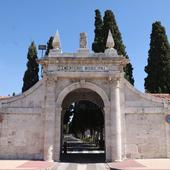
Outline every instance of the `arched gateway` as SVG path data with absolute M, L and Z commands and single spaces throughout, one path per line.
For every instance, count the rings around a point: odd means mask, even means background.
M 111 46 L 107 49 L 105 53 L 95 54 L 89 54 L 88 50 L 84 44 L 83 47 L 85 48 L 80 48 L 77 53 L 73 54 L 61 53 L 59 44 L 55 49 L 51 50 L 49 56 L 39 60 L 39 63 L 42 64 L 44 72 L 43 76 L 46 80 L 47 86 L 46 86 L 48 94 L 45 95 L 49 97 L 46 100 L 46 111 L 45 113 L 46 117 L 45 142 L 44 147 L 45 155 L 45 160 L 60 160 L 61 140 L 61 129 L 62 105 L 63 101 L 67 95 L 75 90 L 84 89 L 91 90 L 91 92 L 96 93 L 101 99 L 104 105 L 103 111 L 104 109 L 105 131 L 105 137 L 106 159 L 107 161 L 116 160 L 121 160 L 123 155 L 122 150 L 122 134 L 121 130 L 122 128 L 121 115 L 121 111 L 120 106 L 122 101 L 120 101 L 120 91 L 121 85 L 120 80 L 123 79 L 124 74 L 123 72 L 123 68 L 128 61 L 122 56 L 118 56 L 116 50 Z M 113 40 L 109 36 L 107 44 L 111 44 Z M 80 41 L 81 45 L 86 41 L 81 38 Z M 56 37 L 53 43 L 60 38 Z M 52 138 L 49 138 L 48 134 L 52 135 Z M 55 123 L 55 129 L 52 127 Z M 92 99 L 95 104 L 95 99 Z
M 120 161 L 126 158 L 153 158 L 170 157 L 170 125 L 164 121 L 170 110 L 169 104 L 167 99 L 168 95 L 159 95 L 159 98 L 152 95 L 140 93 L 124 79 L 123 67 L 129 62 L 124 56 L 119 56 L 114 48 L 114 40 L 109 32 L 107 43 L 107 48 L 104 53 L 96 53 L 90 54 L 86 46 L 86 38 L 85 33 L 81 34 L 80 43 L 80 47 L 77 53 L 62 53 L 60 47 L 58 32 L 54 38 L 53 45 L 54 49 L 50 50 L 49 55 L 37 60 L 43 66 L 43 79 L 40 81 L 29 90 L 20 95 L 0 100 L 0 158 L 7 159 L 42 159 L 50 161 L 60 161 L 60 157 L 62 141 L 62 121 L 63 113 L 67 106 L 74 101 L 81 100 L 87 100 L 94 103 L 100 107 L 104 115 L 105 147 L 106 161 Z
M 110 103 L 108 97 L 103 89 L 102 89 L 98 86 L 92 83 L 88 82 L 80 81 L 81 82 L 74 83 L 66 87 L 62 90 L 58 96 L 56 103 L 57 107 L 58 106 L 60 107 L 56 109 L 59 111 L 59 116 L 56 118 L 61 120 L 59 126 L 62 127 L 61 124 L 63 121 L 64 113 L 65 113 L 68 106 L 72 103 L 76 101 L 89 101 L 96 104 L 102 111 L 104 115 L 104 121 L 105 119 L 104 125 L 107 125 L 109 122 L 109 110 L 106 108 L 110 108 Z M 106 137 L 105 139 L 106 145 L 105 143 L 106 149 L 105 153 L 110 153 L 108 152 L 110 148 L 108 148 L 109 144 L 107 138 L 109 136 L 108 129 L 107 131 L 104 127 L 105 132 L 106 133 L 104 133 Z M 56 130 L 55 134 L 57 134 L 56 138 L 58 138 L 58 134 L 61 132 L 60 128 L 56 128 Z M 57 147 L 60 148 L 60 154 L 61 152 L 62 144 L 60 144 L 64 142 L 60 142 L 58 146 L 54 146 L 57 148 Z M 59 157 L 54 158 L 57 160 L 58 158 Z M 61 137 L 64 135 L 60 134 Z M 97 122 L 97 118 L 96 116 L 96 120 Z M 60 141 L 62 141 L 61 138 Z M 59 151 L 56 152 L 59 153 Z

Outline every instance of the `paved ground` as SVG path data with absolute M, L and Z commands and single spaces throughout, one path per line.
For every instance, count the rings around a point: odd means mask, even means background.
M 81 152 L 88 151 L 88 153 L 92 152 L 92 153 L 96 151 L 99 153 L 100 151 L 100 153 L 104 153 L 104 148 L 101 148 L 94 143 L 90 143 L 83 141 L 80 139 L 75 137 L 70 134 L 64 136 L 64 141 L 67 142 L 67 153 L 77 152 L 78 150 L 79 154 Z M 64 147 L 63 145 L 62 151 L 64 152 Z
M 116 169 L 125 170 L 170 170 L 170 159 L 137 159 L 135 160 L 126 160 L 121 162 L 113 163 L 109 163 L 110 168 L 116 170 Z
M 104 149 L 99 148 L 99 147 L 95 145 L 97 144 L 93 144 L 85 142 L 71 135 L 65 135 L 64 140 L 65 141 L 67 141 L 67 152 L 65 155 L 64 150 L 64 146 L 62 151 L 61 158 L 60 156 L 62 162 L 77 163 L 103 163 L 105 160 L 105 156 Z
M 49 162 L 41 161 L 37 161 L 21 160 L 0 160 L 0 170 L 48 170 L 46 169 L 51 170 L 56 170 L 58 165 L 58 163 Z
M 70 163 L 52 163 L 41 161 L 21 161 L 5 160 L 1 160 L 0 163 L 0 170 L 110 170 L 110 169 L 107 165 L 107 164 L 102 163 L 92 164 L 88 164 Z
M 107 163 L 109 164 L 101 163 L 75 163 L 63 163 L 53 162 L 53 163 L 42 161 L 38 161 L 18 160 L 0 160 L 0 170 L 109 170 L 109 167 L 114 170 L 170 170 L 170 159 L 138 159 L 136 160 L 127 160 L 122 162 L 116 163 Z
M 92 164 L 87 164 L 71 163 L 60 163 L 57 169 L 58 170 L 110 170 L 110 169 L 107 164 L 102 163 Z

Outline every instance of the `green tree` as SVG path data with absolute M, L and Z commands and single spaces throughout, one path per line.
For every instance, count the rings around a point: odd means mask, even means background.
M 37 51 L 36 46 L 34 42 L 33 41 L 28 49 L 27 58 L 28 59 L 27 66 L 27 70 L 25 72 L 23 79 L 23 83 L 22 92 L 26 91 L 27 90 L 32 87 L 35 83 L 39 81 L 39 74 L 38 76 L 39 68 L 37 61 L 36 63 L 37 55 Z
M 92 45 L 92 50 L 97 53 L 99 52 L 103 52 L 104 51 L 103 40 L 103 22 L 102 20 L 100 11 L 97 9 L 95 11 L 95 31 L 94 29 L 95 36 L 94 41 Z
M 112 11 L 111 10 L 107 10 L 106 9 L 105 14 L 103 18 L 103 41 L 105 49 L 108 34 L 109 30 L 111 30 L 113 38 L 114 38 L 115 44 L 115 48 L 120 56 L 121 55 L 125 56 L 128 60 L 129 58 L 125 50 L 125 47 L 122 40 L 121 34 L 119 30 L 118 25 L 117 25 L 115 17 Z M 134 85 L 133 70 L 131 63 L 129 63 L 129 65 L 128 63 L 124 69 L 125 73 L 125 78 L 133 85 Z
M 88 129 L 90 130 L 91 134 L 91 136 L 95 137 L 95 133 L 93 132 L 103 132 L 104 124 L 104 118 L 103 113 L 99 107 L 95 104 L 91 102 L 85 100 L 81 100 L 81 101 L 75 103 L 74 108 L 69 109 L 71 113 L 71 114 L 66 112 L 65 117 L 64 115 L 64 120 L 68 119 L 68 115 L 71 116 L 73 115 L 72 122 L 71 120 L 70 127 L 70 132 L 74 134 L 75 134 L 76 137 L 78 133 L 81 133 L 83 137 L 85 131 Z M 68 121 L 64 122 L 67 123 L 67 122 Z
M 145 79 L 145 84 L 144 84 L 146 92 L 155 93 L 170 93 L 170 48 L 168 40 L 165 29 L 161 24 L 161 22 L 157 21 L 156 22 L 152 24 L 152 31 L 150 37 L 150 48 L 148 52 L 148 63 L 146 67 L 145 68 L 145 72 L 148 74 L 146 78 Z
M 48 55 L 51 48 L 52 50 L 53 48 L 52 43 L 54 38 L 55 37 L 51 36 L 48 41 L 47 44 L 47 49 L 45 55 Z
M 97 9 L 95 20 L 95 37 L 94 42 L 92 48 L 93 51 L 96 52 L 104 52 L 106 48 L 106 43 L 108 35 L 109 30 L 111 30 L 113 38 L 114 38 L 115 44 L 115 48 L 117 51 L 119 55 L 122 55 L 125 56 L 128 60 L 129 58 L 125 50 L 125 47 L 122 40 L 121 34 L 119 30 L 118 25 L 117 25 L 115 17 L 112 11 L 110 10 L 106 10 L 103 19 L 103 24 L 101 24 L 101 20 L 99 20 L 100 16 L 100 13 Z M 125 78 L 133 85 L 134 85 L 133 70 L 131 63 L 128 63 L 124 69 L 125 73 Z M 99 32 L 101 32 L 101 25 L 103 25 L 102 28 L 102 34 Z M 102 45 L 101 43 L 102 41 Z M 99 24 L 96 24 L 97 23 Z M 102 38 L 101 36 L 102 35 Z

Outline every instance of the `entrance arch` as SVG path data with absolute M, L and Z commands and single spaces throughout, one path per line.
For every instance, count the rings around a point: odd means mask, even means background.
M 94 93 L 95 93 L 100 97 L 103 104 L 104 120 L 105 138 L 105 146 L 106 161 L 109 156 L 110 158 L 109 151 L 110 147 L 109 142 L 109 130 L 108 126 L 110 118 L 109 119 L 110 106 L 110 102 L 107 95 L 103 89 L 96 85 L 92 83 L 88 82 L 80 81 L 81 82 L 74 83 L 64 88 L 60 93 L 57 98 L 56 103 L 56 124 L 55 131 L 54 150 L 54 160 L 58 161 L 59 159 L 60 161 L 61 143 L 61 131 L 62 113 L 62 107 L 64 99 L 72 92 L 77 90 L 78 89 L 85 89 L 89 90 Z M 95 102 L 97 102 L 96 100 Z
M 74 83 L 66 87 L 62 90 L 58 96 L 57 101 L 56 100 L 57 107 L 61 107 L 62 103 L 64 99 L 70 92 L 75 90 L 78 89 L 84 88 L 85 89 L 89 89 L 95 92 L 102 98 L 104 105 L 105 109 L 106 107 L 110 107 L 110 102 L 108 97 L 104 90 L 98 86 L 92 83 L 88 82 L 80 81 L 81 82 Z

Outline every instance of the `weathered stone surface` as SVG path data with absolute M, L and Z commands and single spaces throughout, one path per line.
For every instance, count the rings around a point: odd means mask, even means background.
M 62 142 L 60 138 L 62 136 L 61 132 L 63 115 L 65 110 L 71 102 L 79 100 L 89 100 L 97 104 L 104 111 L 105 129 L 105 137 L 106 159 L 108 161 L 121 160 L 125 158 L 155 158 L 170 157 L 170 124 L 165 122 L 165 117 L 170 111 L 170 106 L 167 100 L 158 98 L 148 94 L 144 94 L 138 91 L 124 79 L 123 67 L 128 63 L 128 60 L 121 56 L 116 57 L 111 53 L 102 53 L 96 54 L 82 53 L 58 53 L 58 51 L 52 50 L 49 55 L 37 61 L 43 65 L 43 79 L 40 81 L 29 90 L 18 96 L 8 98 L 0 99 L 0 159 L 42 159 L 50 161 L 59 161 Z

